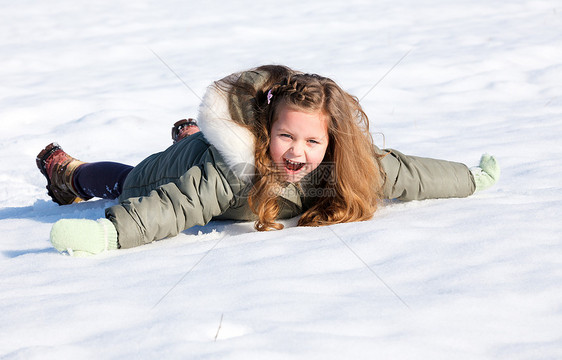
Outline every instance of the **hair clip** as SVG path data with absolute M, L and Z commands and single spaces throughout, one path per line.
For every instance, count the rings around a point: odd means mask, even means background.
M 273 96 L 272 91 L 272 89 L 270 89 L 267 94 L 267 104 L 269 105 Z

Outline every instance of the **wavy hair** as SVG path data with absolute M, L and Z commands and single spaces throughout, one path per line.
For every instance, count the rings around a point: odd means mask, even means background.
M 371 219 L 376 210 L 381 199 L 384 174 L 380 165 L 380 156 L 376 154 L 372 138 L 369 132 L 369 121 L 357 98 L 344 91 L 331 79 L 314 74 L 304 74 L 295 72 L 288 68 L 277 66 L 266 66 L 256 69 L 273 74 L 255 94 L 256 120 L 252 130 L 256 138 L 255 153 L 255 160 L 257 175 L 249 200 L 252 211 L 259 217 L 254 226 L 259 231 L 281 229 L 284 225 L 274 222 L 280 211 L 280 192 L 284 185 L 277 172 L 269 153 L 271 125 L 277 120 L 277 112 L 282 104 L 296 111 L 324 114 L 328 121 L 328 147 L 321 166 L 322 176 L 308 176 L 301 180 L 301 187 L 313 187 L 313 204 L 305 210 L 298 223 L 299 226 L 318 226 Z M 266 95 L 271 90 L 270 104 Z

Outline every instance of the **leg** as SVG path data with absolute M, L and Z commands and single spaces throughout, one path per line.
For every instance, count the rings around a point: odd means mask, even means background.
M 114 162 L 96 162 L 92 163 L 86 163 L 81 165 L 75 170 L 73 178 L 73 185 L 82 199 L 86 199 L 96 197 L 107 199 L 115 199 L 121 194 L 124 182 L 128 174 L 134 168 L 131 166 Z
M 64 205 L 90 199 L 95 196 L 105 198 L 113 199 L 118 197 L 122 190 L 123 182 L 132 168 L 131 166 L 115 163 L 104 162 L 89 164 L 78 160 L 69 155 L 56 143 L 51 143 L 42 150 L 38 155 L 36 161 L 38 168 L 47 180 L 47 186 L 48 194 L 54 201 L 60 205 Z

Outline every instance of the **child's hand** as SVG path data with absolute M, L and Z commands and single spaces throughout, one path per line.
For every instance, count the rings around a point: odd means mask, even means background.
M 96 221 L 83 219 L 63 219 L 56 222 L 51 229 L 50 237 L 53 245 L 60 252 L 66 251 L 73 256 L 87 256 L 97 254 L 109 250 L 118 249 L 117 232 L 112 222 L 107 219 L 103 218 Z
M 476 191 L 484 190 L 490 187 L 496 183 L 499 179 L 500 175 L 500 168 L 494 156 L 488 154 L 484 154 L 481 158 L 479 166 L 471 168 L 470 170 L 472 173 L 475 181 L 476 187 Z

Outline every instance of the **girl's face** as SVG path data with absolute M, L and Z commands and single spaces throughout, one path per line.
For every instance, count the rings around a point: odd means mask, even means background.
M 326 116 L 320 113 L 310 113 L 293 110 L 289 107 L 281 104 L 278 110 L 277 118 L 272 125 L 269 152 L 275 165 L 286 181 L 293 182 L 297 182 L 320 165 L 324 157 L 328 144 L 328 132 Z

